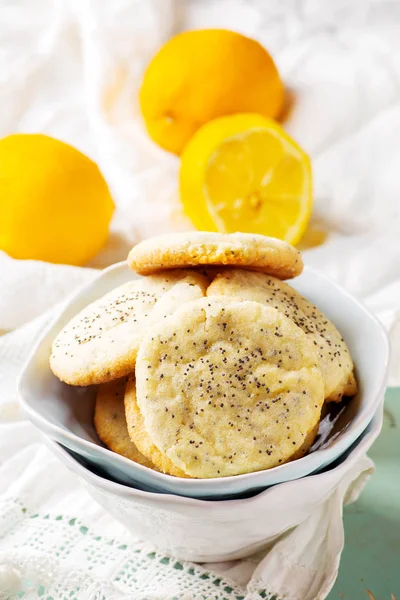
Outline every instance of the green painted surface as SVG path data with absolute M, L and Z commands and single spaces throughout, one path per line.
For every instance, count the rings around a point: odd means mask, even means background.
M 376 465 L 376 471 L 357 503 L 345 508 L 344 519 L 346 540 L 337 581 L 327 600 L 368 600 L 373 597 L 377 600 L 400 600 L 400 388 L 392 388 L 387 391 L 385 401 L 385 419 L 382 433 L 369 452 Z M 369 596 L 367 589 L 373 594 Z

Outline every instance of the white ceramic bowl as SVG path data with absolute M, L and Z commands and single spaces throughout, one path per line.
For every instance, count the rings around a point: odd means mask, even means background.
M 207 479 L 182 479 L 159 473 L 131 461 L 110 451 L 99 443 L 93 424 L 94 388 L 78 388 L 62 384 L 52 373 L 49 366 L 51 344 L 59 330 L 82 308 L 111 289 L 137 276 L 123 262 L 105 270 L 98 277 L 69 300 L 65 309 L 45 331 L 28 361 L 19 382 L 19 392 L 24 410 L 35 425 L 51 438 L 84 457 L 114 480 L 130 485 L 139 485 L 155 490 L 195 497 L 229 497 L 253 490 L 260 490 L 278 483 L 299 478 L 321 469 L 333 462 L 360 436 L 370 422 L 383 396 L 386 385 L 388 358 L 388 344 L 386 335 L 381 325 L 357 300 L 335 284 L 318 273 L 306 268 L 301 276 L 291 281 L 291 285 L 317 305 L 338 327 L 348 344 L 356 366 L 359 389 L 358 395 L 353 398 L 341 417 L 341 423 L 332 433 L 322 448 L 313 451 L 303 458 L 268 470 L 223 478 Z
M 213 501 L 201 500 L 173 495 L 151 493 L 115 483 L 97 475 L 69 452 L 54 442 L 47 440 L 49 446 L 63 463 L 80 477 L 95 500 L 137 537 L 149 541 L 151 545 L 180 559 L 201 562 L 215 562 L 242 558 L 259 550 L 283 533 L 302 522 L 316 511 L 317 505 L 325 500 L 336 487 L 349 473 L 357 462 L 368 450 L 380 431 L 382 423 L 382 411 L 380 407 L 376 415 L 359 440 L 333 465 L 324 472 L 298 480 L 280 484 L 249 498 L 237 500 Z M 335 530 L 325 534 L 337 536 L 337 521 L 330 518 L 328 526 Z

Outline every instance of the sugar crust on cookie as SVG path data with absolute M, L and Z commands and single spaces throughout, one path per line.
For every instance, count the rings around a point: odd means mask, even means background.
M 312 341 L 318 353 L 318 358 L 325 385 L 325 395 L 327 401 L 340 401 L 343 396 L 353 396 L 358 389 L 354 375 L 354 365 L 348 348 L 340 333 L 332 322 L 314 305 L 302 296 L 288 284 L 270 276 L 243 270 L 230 270 L 217 275 L 207 290 L 207 296 L 212 297 L 231 297 L 233 301 L 253 300 L 274 308 L 280 311 L 296 323 Z
M 153 323 L 171 313 L 187 301 L 205 296 L 208 281 L 205 277 L 193 271 L 175 271 L 133 280 L 113 290 L 86 307 L 67 324 L 53 342 L 50 363 L 51 368 L 57 377 L 66 383 L 83 386 L 108 382 L 131 373 L 134 369 L 139 344 L 147 328 Z
M 193 477 L 220 477 L 270 468 L 288 461 L 304 443 L 309 433 L 318 423 L 324 398 L 324 386 L 314 346 L 301 329 L 279 311 L 251 301 L 237 302 L 215 298 L 205 298 L 189 303 L 148 331 L 140 346 L 136 368 L 137 401 L 147 431 L 157 447 L 177 466 Z

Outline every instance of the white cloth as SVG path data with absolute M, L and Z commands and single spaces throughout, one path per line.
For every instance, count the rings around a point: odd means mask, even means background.
M 334 582 L 344 541 L 342 519 L 342 505 L 356 499 L 373 469 L 372 462 L 366 456 L 355 462 L 331 494 L 321 502 L 305 520 L 292 530 L 283 534 L 272 547 L 245 560 L 198 566 L 157 552 L 147 543 L 134 537 L 90 498 L 75 476 L 66 469 L 39 441 L 39 434 L 25 421 L 0 423 L 0 600 L 16 600 L 18 593 L 25 592 L 24 598 L 31 600 L 42 598 L 73 598 L 77 600 L 100 598 L 111 600 L 151 600 L 196 599 L 234 600 L 241 596 L 246 600 L 281 598 L 288 600 L 318 600 L 326 596 Z
M 304 254 L 307 263 L 321 269 L 364 301 L 382 320 L 390 333 L 392 345 L 391 384 L 400 383 L 400 205 L 398 201 L 400 145 L 400 7 L 390 0 L 286 0 L 113 0 L 15 0 L 0 2 L 0 136 L 17 131 L 41 131 L 72 143 L 98 161 L 108 180 L 118 207 L 108 245 L 91 266 L 102 266 L 124 257 L 130 244 L 155 232 L 191 227 L 180 212 L 177 190 L 178 160 L 152 144 L 144 132 L 138 113 L 137 88 L 143 68 L 155 49 L 173 33 L 185 27 L 231 27 L 260 40 L 272 52 L 294 101 L 285 127 L 312 156 L 315 185 L 315 212 L 330 234 L 327 243 Z M 49 507 L 103 529 L 117 528 L 117 524 L 95 506 L 76 482 L 37 441 L 30 425 L 19 423 L 14 381 L 48 314 L 72 290 L 95 274 L 93 270 L 39 263 L 14 261 L 0 252 L 0 332 L 20 328 L 0 340 L 0 392 L 2 428 L 0 446 L 2 501 L 14 502 L 9 519 L 1 531 L 4 566 L 0 574 L 15 587 L 29 580 L 49 548 L 56 551 L 67 540 L 56 519 L 52 533 L 40 543 L 50 519 L 45 518 Z M 62 576 L 71 589 L 73 577 L 90 585 L 105 585 L 101 575 L 108 561 L 103 547 L 92 572 L 87 565 L 77 574 L 82 554 L 72 552 L 66 563 L 57 558 L 52 585 Z M 340 518 L 343 489 L 329 499 L 308 530 L 297 528 L 299 552 L 317 523 L 322 533 L 329 519 L 338 519 L 337 540 L 318 539 L 336 555 L 342 546 Z M 251 576 L 254 564 L 246 561 L 237 565 L 220 566 L 243 588 Z M 276 572 L 275 564 L 281 565 L 278 545 L 274 553 L 261 562 L 254 574 L 253 583 Z M 129 596 L 131 588 L 114 588 L 103 593 L 108 598 Z M 19 542 L 20 553 L 14 563 L 8 549 L 12 540 Z M 25 515 L 36 509 L 42 517 L 35 526 Z M 63 482 L 68 482 L 67 504 L 55 492 L 64 489 Z M 97 555 L 92 546 L 81 548 L 86 557 Z M 353 479 L 371 465 L 363 461 Z M 309 600 L 323 596 L 309 587 Z M 14 508 L 23 500 L 26 513 Z M 118 539 L 125 540 L 125 533 L 118 530 Z M 93 596 L 73 592 L 77 598 Z

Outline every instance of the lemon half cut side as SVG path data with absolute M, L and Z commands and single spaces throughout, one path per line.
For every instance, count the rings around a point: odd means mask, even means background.
M 203 126 L 195 135 L 186 147 L 182 157 L 180 176 L 180 190 L 185 212 L 198 229 L 225 232 L 239 231 L 262 234 L 278 238 L 293 244 L 297 243 L 303 235 L 311 214 L 312 204 L 312 188 L 311 167 L 309 157 L 287 133 L 275 122 L 260 115 L 250 114 L 240 114 L 217 119 Z

